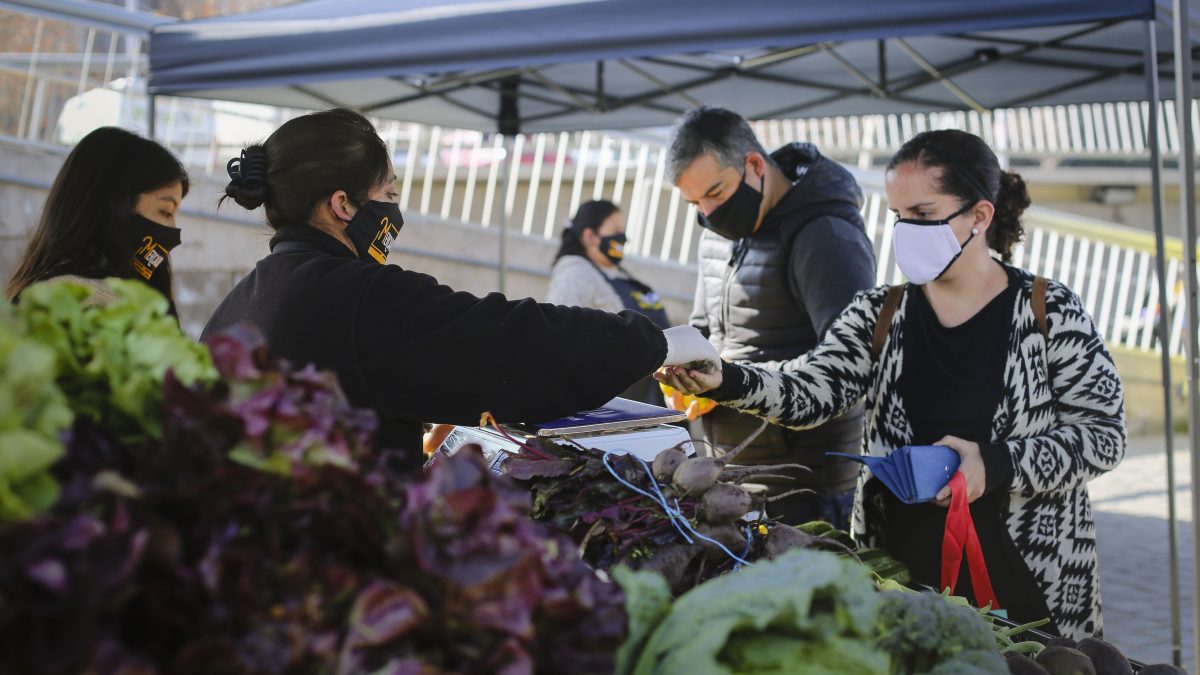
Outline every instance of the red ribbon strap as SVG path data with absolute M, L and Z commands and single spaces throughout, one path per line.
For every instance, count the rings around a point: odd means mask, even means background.
M 1000 606 L 991 585 L 982 550 L 974 525 L 967 500 L 965 475 L 960 471 L 950 478 L 951 502 L 947 516 L 942 547 L 941 587 L 949 590 L 953 594 L 959 577 L 963 555 L 965 549 L 976 604 L 981 607 L 990 604 L 991 610 L 999 610 Z

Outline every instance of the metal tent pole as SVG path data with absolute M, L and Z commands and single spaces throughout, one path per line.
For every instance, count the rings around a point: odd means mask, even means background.
M 156 133 L 157 129 L 156 120 L 156 95 L 152 94 L 148 94 L 148 136 L 150 140 L 157 140 Z
M 498 280 L 499 292 L 505 293 L 507 262 L 507 230 L 509 213 L 507 196 L 510 189 L 510 181 L 519 179 L 519 174 L 513 177 L 514 167 L 513 160 L 510 156 L 512 142 L 520 131 L 521 124 L 518 101 L 520 76 L 509 76 L 500 81 L 500 97 L 497 118 L 497 128 L 503 139 L 505 165 L 503 169 L 500 198 L 501 210 L 499 222 L 499 257 Z M 515 171 L 519 171 L 520 166 L 518 158 Z
M 1173 22 L 1176 112 L 1178 117 L 1181 225 L 1184 261 L 1183 268 L 1185 284 L 1185 315 L 1187 330 L 1182 332 L 1186 341 L 1189 433 L 1191 461 L 1193 514 L 1200 514 L 1200 346 L 1197 342 L 1197 306 L 1196 249 L 1197 238 L 1195 196 L 1195 151 L 1191 115 L 1193 96 L 1193 70 L 1189 20 L 1189 0 L 1173 0 Z M 1200 588 L 1200 557 L 1200 518 L 1193 517 L 1193 588 Z M 1200 603 L 1193 603 L 1193 644 L 1200 644 Z
M 1178 547 L 1172 401 L 1171 364 L 1167 310 L 1168 300 L 1163 219 L 1162 166 L 1159 142 L 1159 114 L 1162 109 L 1158 75 L 1156 23 L 1148 20 L 1146 27 L 1145 75 L 1150 113 L 1148 117 L 1147 146 L 1150 150 L 1153 210 L 1156 252 L 1155 269 L 1159 282 L 1158 304 L 1159 310 L 1157 318 L 1162 371 L 1168 512 L 1169 578 L 1170 591 L 1172 663 L 1179 668 L 1182 664 L 1181 641 L 1181 613 L 1179 591 L 1179 551 Z
M 506 197 L 508 192 L 512 162 L 510 157 L 512 145 L 512 136 L 503 133 L 502 137 L 503 157 L 500 161 L 504 163 L 502 168 L 499 197 L 500 212 L 498 233 L 499 245 L 498 254 L 499 258 L 498 273 L 498 291 L 504 295 L 506 291 L 507 251 L 507 239 L 508 207 Z

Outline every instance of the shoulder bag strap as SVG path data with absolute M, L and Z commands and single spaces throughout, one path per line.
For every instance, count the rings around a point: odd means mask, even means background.
M 900 303 L 904 289 L 904 284 L 888 287 L 875 328 L 871 349 L 872 362 L 877 360 L 883 349 L 895 313 Z

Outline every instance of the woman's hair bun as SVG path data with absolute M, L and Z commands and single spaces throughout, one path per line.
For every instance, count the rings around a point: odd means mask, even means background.
M 994 203 L 995 211 L 991 226 L 987 231 L 988 246 L 1001 253 L 1003 261 L 1011 261 L 1012 251 L 1025 235 L 1022 220 L 1022 214 L 1031 204 L 1031 199 L 1024 181 L 1020 175 L 1002 170 L 999 176 L 999 189 Z
M 232 199 L 239 205 L 249 210 L 256 209 L 265 202 L 267 189 L 266 179 L 267 171 L 266 149 L 260 145 L 252 145 L 242 150 L 241 155 L 230 160 L 227 165 L 227 170 L 230 180 L 225 189 L 225 196 Z

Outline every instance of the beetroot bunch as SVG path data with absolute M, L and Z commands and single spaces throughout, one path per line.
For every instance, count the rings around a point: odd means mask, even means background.
M 751 493 L 753 479 L 780 478 L 779 470 L 805 468 L 798 465 L 738 466 L 731 463 L 753 439 L 753 435 L 722 457 L 688 457 L 681 447 L 666 448 L 649 465 L 630 455 L 605 454 L 577 446 L 566 447 L 536 440 L 536 452 L 527 451 L 504 465 L 509 475 L 524 483 L 534 494 L 533 515 L 570 534 L 581 547 L 584 559 L 594 567 L 605 570 L 621 565 L 660 572 L 676 594 L 710 579 L 757 560 L 776 557 L 792 547 L 823 548 L 851 554 L 849 548 L 835 539 L 774 522 L 764 516 L 769 501 L 800 492 L 795 490 L 770 498 Z

